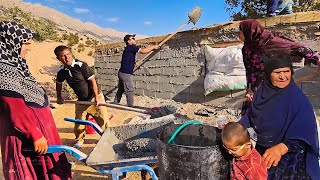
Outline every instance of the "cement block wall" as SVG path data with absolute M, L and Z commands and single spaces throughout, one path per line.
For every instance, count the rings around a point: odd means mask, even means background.
M 202 95 L 204 94 L 203 82 L 206 71 L 205 66 L 205 57 L 203 49 L 204 45 L 210 45 L 214 47 L 225 47 L 230 45 L 239 44 L 238 37 L 238 30 L 239 22 L 232 22 L 232 23 L 180 32 L 171 39 L 158 51 L 153 54 L 134 74 L 135 94 L 140 95 L 167 99 L 171 99 L 181 102 L 189 102 L 202 103 L 208 105 L 228 105 L 232 104 L 238 99 L 244 97 L 244 91 L 213 92 L 207 96 Z M 316 13 L 308 13 L 309 20 L 302 21 L 300 16 L 294 15 L 279 17 L 263 19 L 259 20 L 261 24 L 274 31 L 280 32 L 290 37 L 309 44 L 314 49 L 319 51 L 319 38 L 314 33 L 319 31 L 320 19 Z M 120 67 L 121 56 L 125 43 L 120 43 L 109 44 L 97 47 L 95 53 L 95 66 L 98 82 L 104 94 L 114 96 L 117 89 L 118 80 L 117 73 Z M 157 44 L 166 37 L 164 36 L 158 36 L 137 41 L 138 45 L 147 46 Z M 318 80 L 310 82 L 304 82 L 304 85 L 310 83 L 312 84 L 307 86 L 320 89 L 320 84 Z M 320 107 L 319 101 L 315 100 L 314 105 Z M 136 59 L 141 59 L 144 55 L 139 54 Z M 308 96 L 313 96 L 313 94 L 308 94 Z M 290 18 L 290 23 L 287 22 Z
M 200 47 L 184 46 L 186 47 L 174 47 L 170 48 L 167 46 L 153 56 L 138 69 L 133 77 L 133 80 L 135 84 L 135 94 L 167 99 L 172 99 L 183 102 L 187 102 L 193 99 L 192 102 L 202 102 L 201 97 L 204 98 L 203 94 L 204 66 L 204 56 Z M 120 67 L 121 55 L 115 55 L 113 56 L 103 56 L 95 58 L 95 66 L 99 84 L 104 94 L 109 92 L 112 97 L 116 90 L 114 90 L 118 83 L 117 73 Z M 136 58 L 141 58 L 144 56 L 139 54 Z M 200 98 L 195 98 L 191 96 L 200 96 Z

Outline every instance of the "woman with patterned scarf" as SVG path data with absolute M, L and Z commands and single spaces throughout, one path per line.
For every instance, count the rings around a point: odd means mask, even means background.
M 36 80 L 31 74 L 28 68 L 25 57 L 26 53 L 30 50 L 30 46 L 32 42 L 33 31 L 21 25 L 14 22 L 0 22 L 0 103 L 0 125 L 1 129 L 0 134 L 3 170 L 5 178 L 10 180 L 17 179 L 21 180 L 38 179 L 71 179 L 71 166 L 68 162 L 64 153 L 45 154 L 49 145 L 60 145 L 61 141 L 49 106 L 48 98 L 43 88 L 38 84 Z M 36 153 L 27 153 L 22 150 L 28 148 L 34 148 Z

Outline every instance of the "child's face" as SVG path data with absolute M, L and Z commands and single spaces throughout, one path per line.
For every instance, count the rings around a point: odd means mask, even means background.
M 251 142 L 248 142 L 242 145 L 233 145 L 236 143 L 232 142 L 223 141 L 223 145 L 227 152 L 233 156 L 237 158 L 244 156 L 248 154 L 249 151 L 250 153 L 251 147 Z

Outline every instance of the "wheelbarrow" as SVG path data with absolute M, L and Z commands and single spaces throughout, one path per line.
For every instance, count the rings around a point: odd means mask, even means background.
M 73 147 L 63 145 L 53 146 L 49 146 L 47 153 L 52 153 L 63 152 L 68 153 L 78 160 L 93 168 L 97 171 L 103 174 L 111 174 L 113 180 L 118 180 L 128 172 L 144 170 L 148 172 L 153 180 L 157 180 L 158 179 L 153 169 L 147 164 L 152 164 L 157 162 L 156 145 L 153 149 L 150 145 L 147 149 L 139 149 L 135 151 L 128 151 L 125 145 L 136 140 L 145 139 L 156 140 L 157 134 L 164 125 L 180 123 L 185 121 L 177 118 L 171 119 L 164 119 L 163 121 L 159 121 L 142 124 L 133 124 L 107 128 L 104 132 L 96 123 L 84 120 L 77 120 L 69 118 L 63 118 L 67 121 L 79 124 L 92 126 L 101 137 L 96 145 L 89 155 L 88 155 Z

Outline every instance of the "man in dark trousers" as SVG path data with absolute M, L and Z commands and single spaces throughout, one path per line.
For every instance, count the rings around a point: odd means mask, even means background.
M 137 46 L 136 47 L 135 34 L 129 35 L 131 34 L 127 34 L 124 38 L 124 42 L 126 43 L 126 46 L 123 52 L 121 63 L 121 66 L 118 73 L 119 80 L 118 89 L 114 101 L 115 103 L 119 103 L 121 99 L 123 93 L 125 92 L 127 100 L 127 104 L 130 108 L 134 106 L 134 85 L 131 77 L 133 73 L 134 67 L 136 62 L 135 57 L 137 52 L 138 53 L 144 54 L 160 48 L 158 45 L 154 45 L 146 48 L 141 48 Z
M 267 15 L 271 17 L 273 16 L 287 14 L 291 14 L 293 13 L 292 8 L 293 4 L 294 4 L 292 0 L 268 0 L 267 3 Z
M 104 130 L 109 126 L 109 118 L 106 106 L 97 106 L 106 102 L 103 95 L 99 90 L 94 74 L 89 67 L 87 63 L 81 61 L 73 58 L 73 55 L 70 48 L 62 45 L 55 48 L 54 52 L 57 58 L 63 65 L 59 70 L 57 74 L 56 84 L 57 98 L 57 103 L 63 105 L 64 101 L 61 95 L 62 87 L 62 83 L 66 80 L 69 85 L 74 91 L 78 98 L 78 101 L 88 101 L 95 102 L 96 105 L 91 105 L 75 104 L 75 119 L 85 120 L 88 114 L 91 114 L 94 118 L 99 126 Z M 86 133 L 85 125 L 74 124 L 74 131 L 76 138 L 75 148 L 81 148 L 84 142 L 84 138 Z

